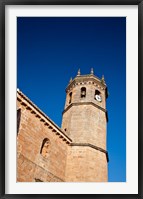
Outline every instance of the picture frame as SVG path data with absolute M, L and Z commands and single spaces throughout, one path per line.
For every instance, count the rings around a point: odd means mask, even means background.
M 139 198 L 139 199 L 143 198 L 143 153 L 142 155 L 143 147 L 143 137 L 142 133 L 143 127 L 142 121 L 143 115 L 142 117 L 143 111 L 143 68 L 142 70 L 143 62 L 143 23 L 143 0 L 138 1 L 136 0 L 88 0 L 90 1 L 80 0 L 76 1 L 72 0 L 41 0 L 43 1 L 37 0 L 30 1 L 26 0 L 6 0 L 4 1 L 0 0 L 0 27 L 1 25 L 0 32 L 0 56 L 1 60 L 0 65 L 0 79 L 1 83 L 0 92 L 0 119 L 1 123 L 0 128 L 0 198 L 21 198 L 25 197 L 30 198 L 34 197 L 41 198 L 48 197 L 52 198 L 61 197 L 75 197 L 75 194 L 65 195 L 39 194 L 6 194 L 5 191 L 6 184 L 5 183 L 5 154 L 6 150 L 5 135 L 5 108 L 7 99 L 5 97 L 5 93 L 7 88 L 5 86 L 5 33 L 6 35 L 5 28 L 5 7 L 8 5 L 21 5 L 19 6 L 26 5 L 130 5 L 138 5 L 138 168 L 139 172 L 138 177 L 138 194 L 104 194 L 84 195 L 84 197 L 104 198 Z M 81 194 L 76 197 L 83 197 L 83 195 Z

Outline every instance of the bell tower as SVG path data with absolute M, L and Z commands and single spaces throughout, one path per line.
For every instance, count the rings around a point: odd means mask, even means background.
M 66 177 L 66 181 L 82 181 L 86 182 L 90 181 L 95 182 L 101 182 L 108 181 L 107 166 L 108 159 L 108 155 L 106 149 L 106 126 L 108 119 L 106 107 L 106 100 L 108 96 L 107 88 L 103 75 L 101 80 L 94 75 L 93 69 L 92 68 L 90 74 L 86 75 L 81 75 L 79 69 L 77 76 L 73 80 L 71 79 L 66 89 L 66 100 L 64 109 L 63 113 L 62 124 L 62 129 L 72 140 L 71 148 L 69 152 L 67 160 Z

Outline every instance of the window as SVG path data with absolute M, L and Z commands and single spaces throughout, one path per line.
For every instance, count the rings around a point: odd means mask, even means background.
M 69 95 L 69 105 L 72 101 L 72 91 Z
M 40 151 L 40 155 L 41 153 L 43 157 L 47 158 L 48 156 L 49 150 L 50 142 L 48 138 L 45 138 L 42 143 L 41 150 Z
M 100 91 L 96 90 L 95 91 L 95 95 L 100 95 L 101 94 Z
M 20 107 L 17 111 L 17 135 L 19 131 L 20 122 L 21 116 L 21 111 Z
M 85 98 L 86 96 L 86 89 L 87 88 L 83 87 L 81 89 L 81 98 Z

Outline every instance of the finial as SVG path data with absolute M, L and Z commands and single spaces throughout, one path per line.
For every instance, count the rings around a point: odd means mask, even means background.
M 80 70 L 79 68 L 77 76 L 80 76 Z
M 72 82 L 72 77 L 71 77 L 69 82 Z
M 104 75 L 102 75 L 102 77 L 101 82 L 104 83 L 105 83 Z
M 94 74 L 93 68 L 91 68 L 91 74 Z

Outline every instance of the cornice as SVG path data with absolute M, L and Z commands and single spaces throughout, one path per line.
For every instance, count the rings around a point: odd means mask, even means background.
M 109 158 L 108 153 L 107 151 L 101 148 L 91 144 L 87 143 L 71 143 L 70 146 L 79 146 L 90 147 L 103 153 L 105 153 L 107 161 L 108 162 L 109 162 Z
M 103 80 L 101 80 L 97 77 L 91 74 L 89 75 L 80 75 L 75 77 L 68 85 L 66 89 L 66 91 L 67 93 L 69 89 L 73 87 L 81 84 L 85 85 L 86 84 L 89 82 L 92 84 L 93 84 L 97 85 L 96 84 L 101 87 L 101 88 L 106 89 L 106 84 L 101 81 Z
M 79 102 L 75 103 L 71 103 L 62 113 L 63 114 L 67 111 L 72 107 L 74 106 L 85 105 L 92 105 L 97 108 L 103 111 L 104 113 L 105 111 L 106 119 L 107 123 L 108 121 L 108 114 L 107 110 L 101 107 L 96 104 L 95 104 L 92 102 Z

